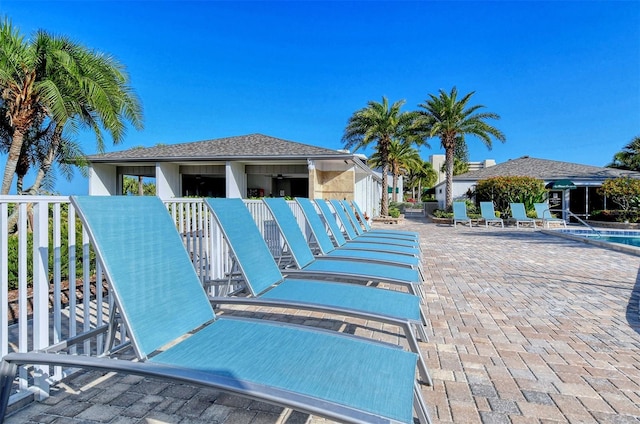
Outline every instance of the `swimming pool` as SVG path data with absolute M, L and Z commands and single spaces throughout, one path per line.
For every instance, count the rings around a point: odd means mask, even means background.
M 589 229 L 559 229 L 557 230 L 543 230 L 544 233 L 551 234 L 592 244 L 611 249 L 622 251 L 640 256 L 640 231 L 627 230 Z

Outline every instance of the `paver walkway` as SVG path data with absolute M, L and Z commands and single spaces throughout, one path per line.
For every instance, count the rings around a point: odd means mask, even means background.
M 454 228 L 427 223 L 421 218 L 411 218 L 395 228 L 409 228 L 420 232 L 424 253 L 430 341 L 422 345 L 434 379 L 434 387 L 422 386 L 434 423 L 640 423 L 640 322 L 638 315 L 640 288 L 640 258 L 524 229 Z M 206 423 L 326 423 L 324 420 L 208 390 L 122 375 L 84 372 L 59 385 L 54 396 L 42 403 L 35 403 L 9 417 L 7 423 Z M 276 310 L 262 308 L 258 312 L 262 316 L 337 329 L 392 341 L 398 339 L 396 329 L 363 322 L 345 323 L 339 318 L 301 312 L 292 317 Z M 244 310 L 233 310 L 232 314 L 250 314 Z

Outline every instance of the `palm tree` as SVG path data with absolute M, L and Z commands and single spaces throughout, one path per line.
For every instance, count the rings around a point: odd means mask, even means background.
M 63 37 L 55 37 L 39 30 L 31 43 L 27 43 L 7 19 L 0 27 L 0 95 L 11 130 L 11 141 L 7 149 L 7 159 L 0 194 L 8 194 L 19 161 L 26 135 L 39 125 L 39 117 L 44 116 L 54 124 L 57 136 L 52 139 L 50 157 L 56 157 L 63 130 L 68 123 L 74 126 L 83 125 L 95 131 L 99 150 L 103 151 L 102 127 L 112 135 L 115 144 L 122 140 L 125 128 L 124 120 L 128 120 L 137 128 L 141 128 L 141 109 L 139 103 L 128 86 L 128 79 L 121 65 L 111 58 L 89 50 Z
M 501 131 L 487 123 L 487 119 L 500 119 L 499 114 L 477 111 L 485 107 L 482 105 L 468 106 L 468 102 L 475 92 L 470 92 L 458 100 L 458 93 L 455 86 L 448 95 L 444 90 L 439 90 L 439 96 L 431 95 L 424 103 L 417 105 L 424 110 L 419 110 L 420 118 L 418 124 L 419 129 L 426 135 L 430 137 L 438 136 L 445 151 L 446 177 L 446 207 L 452 207 L 452 182 L 456 142 L 460 142 L 459 136 L 464 143 L 464 135 L 472 135 L 478 137 L 490 150 L 492 146 L 492 136 L 503 143 L 506 139 Z
M 418 194 L 418 201 L 422 201 L 423 187 L 432 187 L 435 183 L 437 179 L 437 174 L 430 162 L 421 160 L 419 164 L 416 164 L 416 167 L 409 169 L 408 178 L 408 183 L 412 188 L 412 198 L 416 198 L 415 191 L 417 188 Z
M 640 171 L 640 136 L 636 136 L 631 142 L 624 146 L 623 150 L 615 154 L 612 162 L 606 167 L 615 168 L 636 171 Z
M 388 163 L 393 177 L 392 198 L 392 202 L 398 202 L 397 194 L 398 180 L 401 175 L 407 175 L 409 170 L 416 167 L 422 163 L 419 153 L 409 142 L 401 142 L 395 139 L 391 141 L 388 154 Z M 382 161 L 379 153 L 377 150 L 371 157 L 369 162 L 375 167 L 382 166 Z
M 372 143 L 376 143 L 376 150 L 379 154 L 382 173 L 381 215 L 386 216 L 388 212 L 387 176 L 389 168 L 389 151 L 392 140 L 408 140 L 410 136 L 410 129 L 415 119 L 415 114 L 410 112 L 400 112 L 401 107 L 405 104 L 404 100 L 397 101 L 390 106 L 386 97 L 382 97 L 382 104 L 371 100 L 366 107 L 355 112 L 349 119 L 343 135 L 343 139 L 346 148 L 356 150 L 366 147 Z

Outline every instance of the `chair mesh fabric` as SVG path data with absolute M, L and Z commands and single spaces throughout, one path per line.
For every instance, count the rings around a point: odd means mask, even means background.
M 466 204 L 465 202 L 453 202 L 453 205 L 454 219 L 463 220 L 467 220 L 469 219 L 467 215 Z
M 324 219 L 328 226 L 335 239 L 338 246 L 342 246 L 346 243 L 346 239 L 343 234 L 339 226 L 333 213 L 326 202 L 320 199 L 316 199 L 315 202 L 322 214 Z
M 357 203 L 358 202 L 352 201 L 352 204 L 358 214 L 362 219 L 362 222 L 364 226 L 366 231 L 372 230 L 369 224 L 365 218 L 364 220 L 364 214 Z
M 172 220 L 161 200 L 157 197 L 119 196 L 102 197 L 98 196 L 74 196 L 72 201 L 82 220 L 86 223 L 96 250 L 103 263 L 104 269 L 121 309 L 121 313 L 127 322 L 131 336 L 143 357 L 169 342 L 202 325 L 215 317 L 212 309 Z
M 497 220 L 500 219 L 496 217 L 494 207 L 492 202 L 480 202 L 481 212 L 482 218 L 490 220 Z
M 221 376 L 238 381 L 238 386 L 247 381 L 304 394 L 355 407 L 405 423 L 413 422 L 412 402 L 413 396 L 413 383 L 417 356 L 412 353 L 352 338 L 346 338 L 342 334 L 299 329 L 263 321 L 258 325 L 254 322 L 221 318 L 213 325 L 205 328 L 184 341 L 177 346 L 152 358 L 153 363 L 179 365 L 189 369 Z
M 263 201 L 271 212 L 288 246 L 296 264 L 300 268 L 304 267 L 315 260 L 313 253 L 309 247 L 293 213 L 290 207 L 283 198 L 264 198 Z
M 282 283 L 261 296 L 261 298 L 287 300 L 294 302 L 304 302 L 341 307 L 348 309 L 369 312 L 407 319 L 416 322 L 420 322 L 420 300 L 417 296 L 402 292 L 372 287 L 323 281 L 305 280 L 293 278 L 288 278 Z
M 340 215 L 345 225 L 351 225 L 355 232 L 357 236 L 364 234 L 364 230 L 361 226 L 357 219 L 348 205 L 345 205 L 346 201 L 339 201 L 334 199 L 330 201 L 334 209 L 338 210 L 339 209 L 341 213 Z
M 365 277 L 374 280 L 378 279 L 383 280 L 387 280 L 404 281 L 410 283 L 419 283 L 420 279 L 419 273 L 417 270 L 405 267 L 352 261 L 324 259 L 322 260 L 317 260 L 304 268 L 304 271 L 310 271 L 336 273 L 341 274 L 345 276 L 354 275 Z
M 251 291 L 255 297 L 271 286 L 282 280 L 282 275 L 254 221 L 250 212 L 241 199 L 235 198 L 206 198 L 205 203 L 210 209 L 215 219 L 219 225 L 241 269 Z
M 343 228 L 347 236 L 350 240 L 354 240 L 358 235 L 355 229 L 351 224 L 346 214 L 342 208 L 336 200 L 332 200 L 328 202 L 332 205 L 336 217 L 338 221 L 342 224 L 342 228 Z M 325 201 L 322 200 L 317 200 L 317 203 L 321 203 Z
M 325 224 L 322 221 L 312 202 L 306 198 L 296 198 L 296 201 L 301 208 L 322 253 L 326 254 L 334 250 L 335 248 L 326 230 Z

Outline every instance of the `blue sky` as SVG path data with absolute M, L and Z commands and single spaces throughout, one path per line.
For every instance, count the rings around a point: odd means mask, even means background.
M 26 36 L 41 28 L 56 34 L 64 34 L 91 48 L 111 54 L 126 65 L 133 86 L 144 106 L 145 130 L 128 132 L 125 142 L 118 146 L 108 145 L 107 151 L 258 133 L 339 150 L 347 118 L 371 100 L 407 100 L 403 110 L 414 110 L 431 95 L 456 86 L 461 94 L 476 91 L 471 101 L 502 117 L 493 123 L 507 135 L 506 143 L 495 143 L 491 152 L 477 139 L 467 138 L 471 161 L 491 158 L 501 162 L 524 155 L 601 166 L 634 137 L 640 135 L 640 2 L 613 1 L 415 2 L 386 2 L 290 1 L 286 2 L 150 1 L 30 1 L 0 0 L 0 15 L 7 16 Z M 55 190 L 61 194 L 87 193 L 87 182 L 77 174 L 72 184 L 59 177 Z M 86 153 L 95 153 L 94 137 L 90 134 L 77 135 Z M 438 139 L 430 139 L 431 149 L 421 148 L 423 158 L 442 152 Z

